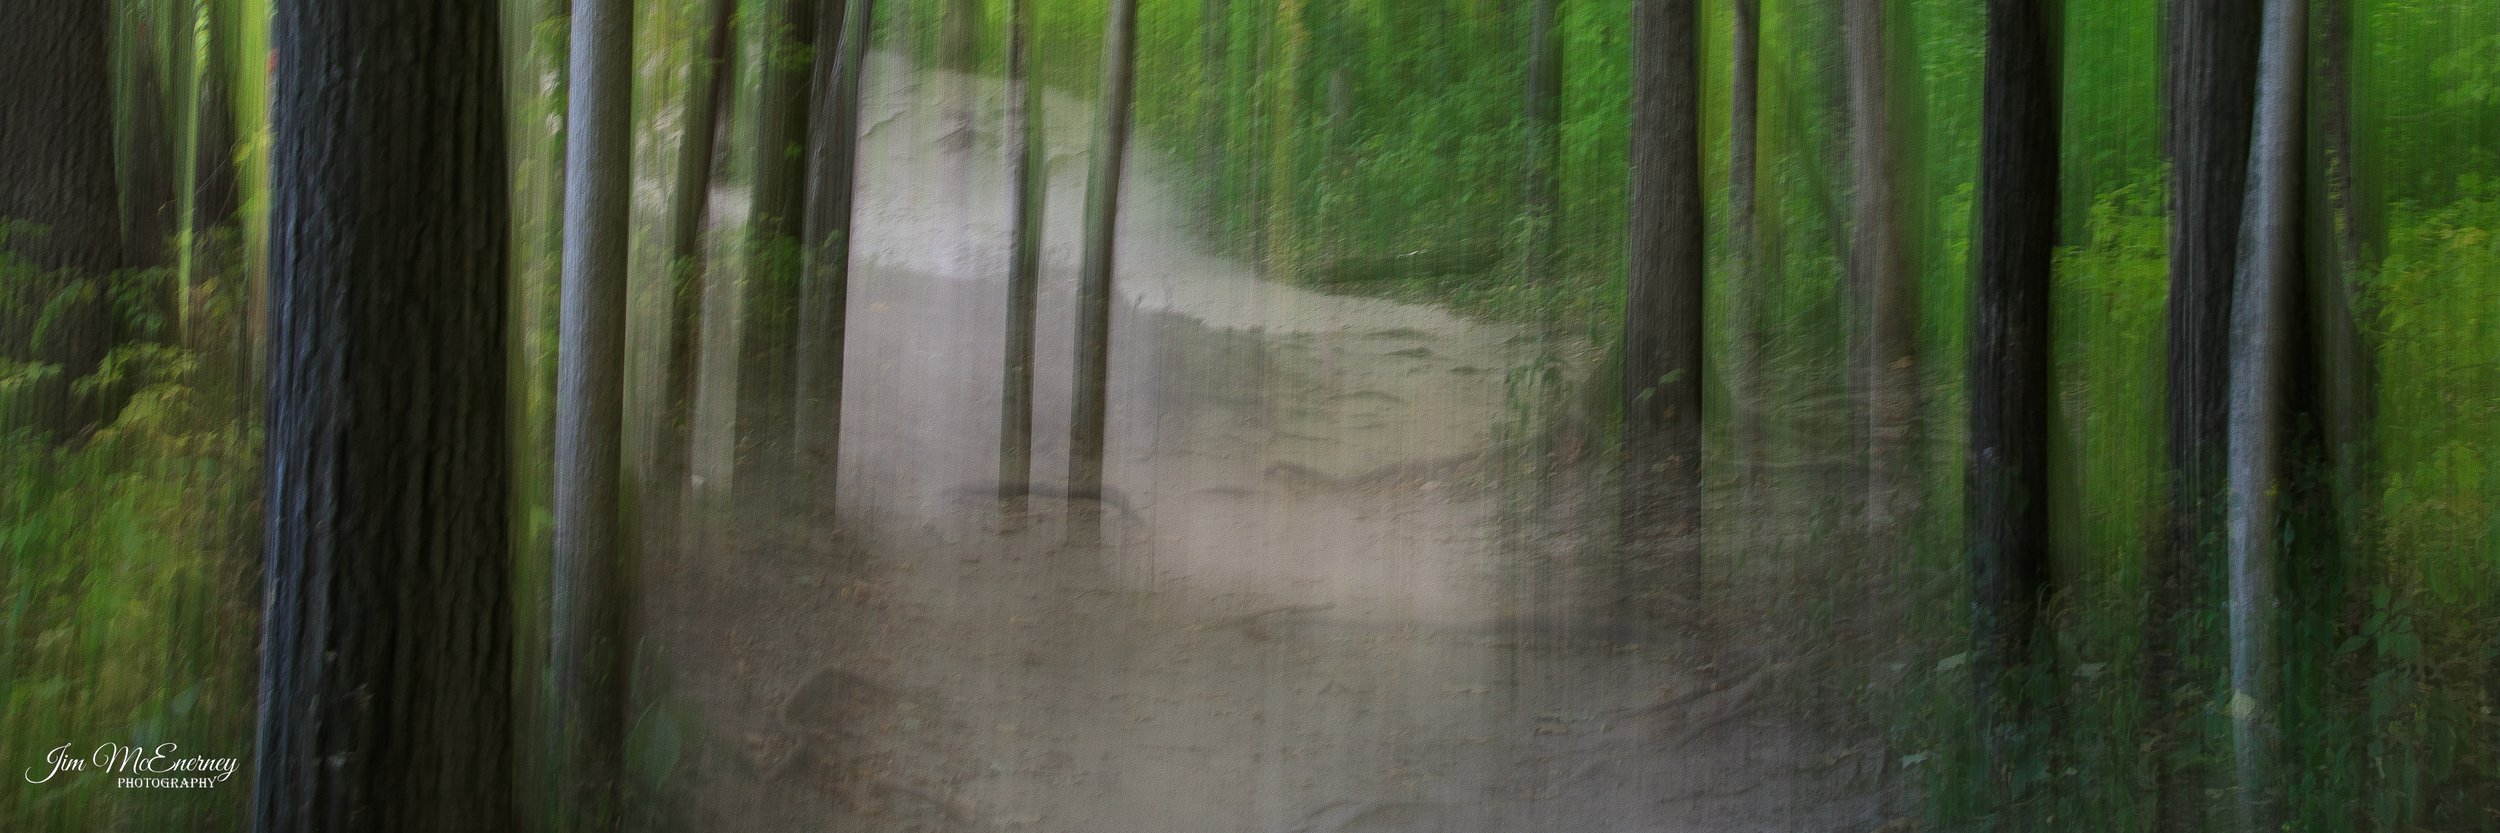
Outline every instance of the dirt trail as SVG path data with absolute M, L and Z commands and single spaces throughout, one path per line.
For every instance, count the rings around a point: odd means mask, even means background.
M 1063 546 L 1066 501 L 993 499 L 1007 194 L 988 115 L 970 152 L 943 148 L 938 95 L 960 84 L 996 113 L 997 85 L 915 74 L 882 55 L 871 74 L 845 408 L 840 536 L 826 540 L 820 520 L 735 512 L 719 521 L 751 545 L 652 567 L 646 620 L 662 699 L 693 733 L 667 786 L 676 821 L 696 830 L 1366 831 L 1869 830 L 1875 806 L 1849 776 L 1870 755 L 1829 748 L 1752 705 L 1766 675 L 1709 675 L 1691 667 L 1689 646 L 1584 620 L 1573 546 L 1531 522 L 1506 524 L 1490 451 L 1507 410 L 1506 373 L 1526 359 L 1513 333 L 1424 306 L 1330 296 L 1259 280 L 1243 263 L 1207 255 L 1185 226 L 1166 162 L 1147 156 L 1129 177 L 1119 253 L 1108 482 L 1125 496 L 1105 521 L 1111 540 L 1098 550 Z M 1064 469 L 1072 283 L 1083 172 L 1084 103 L 1051 95 L 1053 169 L 1041 318 L 1036 481 L 1052 482 Z M 707 491 L 724 494 L 726 442 L 716 437 L 697 463 Z M 727 392 L 707 383 L 704 425 L 724 424 Z M 707 339 L 724 348 L 734 335 L 715 325 Z

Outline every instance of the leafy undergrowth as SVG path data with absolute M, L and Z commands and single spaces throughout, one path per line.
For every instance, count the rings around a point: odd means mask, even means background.
M 175 322 L 147 319 L 125 302 L 117 311 L 136 339 L 113 350 L 96 373 L 71 383 L 78 395 L 119 404 L 111 420 L 86 435 L 63 440 L 24 426 L 0 426 L 0 760 L 13 767 L 0 796 L 0 830 L 35 831 L 239 829 L 249 800 L 249 740 L 256 674 L 259 431 L 237 394 L 240 364 L 236 295 L 203 278 L 192 290 L 190 325 L 177 337 Z M 180 757 L 236 758 L 244 765 L 212 789 L 120 788 L 102 767 L 44 777 L 54 752 L 87 761 L 106 743 L 155 749 L 170 742 Z M 0 376 L 23 379 L 58 376 L 58 367 L 13 363 Z M 151 276 L 115 276 L 118 286 L 145 285 Z M 26 269 L 23 263 L 6 261 L 0 273 Z

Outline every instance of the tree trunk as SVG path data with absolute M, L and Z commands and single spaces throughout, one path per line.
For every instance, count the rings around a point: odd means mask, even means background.
M 1034 373 L 1041 233 L 1048 185 L 1046 139 L 1041 124 L 1040 86 L 1035 80 L 1035 58 L 1032 48 L 1034 0 L 1009 0 L 1007 162 L 1013 202 L 1013 236 L 1009 267 L 999 474 L 1000 497 L 1012 497 L 1029 492 L 1031 475 Z
M 1557 0 L 1531 0 L 1528 61 L 1523 99 L 1527 165 L 1523 193 L 1528 235 L 1523 248 L 1523 283 L 1539 286 L 1553 279 L 1556 232 L 1560 225 L 1561 111 L 1563 52 Z
M 630 178 L 633 14 L 627 0 L 577 0 L 572 20 L 567 158 L 554 480 L 554 611 L 552 619 L 561 760 L 560 815 L 566 830 L 613 830 L 619 822 L 618 800 L 624 752 L 628 581 L 631 536 L 623 530 L 622 410 Z
M 206 0 L 207 27 L 205 71 L 199 86 L 197 160 L 192 186 L 194 190 L 193 224 L 197 229 L 214 230 L 235 223 L 240 213 L 240 191 L 235 160 L 237 114 L 230 79 L 235 67 L 235 41 L 240 33 L 228 0 Z
M 1731 107 L 1728 244 L 1733 266 L 1731 316 L 1735 322 L 1733 383 L 1736 441 L 1744 456 L 1744 480 L 1749 504 L 1758 491 L 1767 455 L 1764 439 L 1764 355 L 1766 338 L 1762 307 L 1769 290 L 1764 284 L 1757 212 L 1760 0 L 1735 0 L 1732 27 Z
M 1896 145 L 1889 28 L 1895 24 L 1885 0 L 1845 0 L 1844 12 L 1855 173 L 1854 240 L 1851 255 L 1865 295 L 1864 360 L 1868 473 L 1865 519 L 1870 542 L 1880 553 L 1897 540 L 1908 514 L 1913 424 L 1918 406 L 1916 352 L 1918 310 L 1899 149 Z
M 1309 39 L 1303 15 L 1307 0 L 1276 0 L 1270 48 L 1275 62 L 1261 70 L 1272 78 L 1269 110 L 1265 115 L 1270 131 L 1270 158 L 1265 170 L 1266 222 L 1260 245 L 1265 268 L 1272 274 L 1296 275 L 1301 260 L 1298 242 L 1300 219 L 1296 188 L 1304 172 L 1300 163 L 1303 74 Z
M 237 299 L 263 298 L 252 280 L 253 272 L 242 241 L 241 197 L 236 160 L 237 107 L 231 89 L 231 74 L 236 66 L 234 41 L 239 34 L 228 0 L 209 0 L 204 4 L 206 21 L 206 68 L 199 84 L 197 130 L 191 186 L 194 274 L 204 273 L 220 294 Z M 248 301 L 232 304 L 233 323 L 228 348 L 232 357 L 232 380 L 239 408 L 248 414 L 262 404 L 250 393 L 259 389 L 254 347 L 260 342 L 254 327 L 253 305 Z M 195 301 L 188 297 L 181 300 L 187 317 Z
M 264 635 L 254 812 L 256 831 L 473 831 L 518 829 L 513 758 L 510 484 L 505 338 L 509 220 L 497 4 L 483 0 L 282 0 L 276 7 L 272 180 L 272 312 Z
M 0 240 L 7 253 L 48 274 L 21 276 L 0 298 L 0 349 L 9 360 L 58 365 L 59 374 L 28 391 L 9 423 L 31 425 L 64 440 L 92 430 L 100 415 L 91 398 L 72 394 L 70 381 L 93 374 L 110 345 L 111 312 L 104 300 L 104 281 L 123 261 L 114 158 L 112 99 L 107 46 L 107 5 L 99 0 L 0 4 L 0 97 L 0 223 L 21 224 Z M 58 309 L 56 319 L 38 321 L 48 309 Z
M 2221 528 L 2232 282 L 2238 250 L 2255 82 L 2257 4 L 2249 0 L 2172 0 L 2167 27 L 2167 147 L 2171 160 L 2167 360 L 2168 534 L 2146 571 L 2149 588 L 2144 689 L 2156 733 L 2179 740 L 2154 748 L 2154 829 L 2160 833 L 2204 831 L 2202 754 L 2187 723 L 2205 699 L 2187 673 L 2189 655 L 2210 642 L 2208 618 L 2194 612 L 2212 607 Z
M 1681 595 L 1687 618 L 1699 621 L 1705 588 L 1701 526 L 1701 398 L 1705 262 L 1701 168 L 1698 55 L 1700 19 L 1696 0 L 1639 0 L 1633 8 L 1627 297 L 1624 320 L 1622 502 L 1619 521 L 1624 552 L 1618 592 L 1633 603 L 1631 612 L 1652 616 L 1666 613 L 1652 600 L 1667 594 Z
M 2314 270 L 2304 285 L 2316 345 L 2325 439 L 2344 516 L 2336 519 L 2346 540 L 2365 540 L 2358 512 L 2376 490 L 2374 432 L 2377 392 L 2375 346 L 2361 324 L 2364 277 L 2375 269 L 2384 249 L 2379 207 L 2363 196 L 2352 107 L 2353 80 L 2350 68 L 2353 20 L 2352 0 L 2318 0 L 2319 88 L 2313 92 L 2320 105 L 2315 127 L 2322 140 L 2313 152 L 2324 175 L 2312 201 L 2321 203 L 2313 242 L 2332 253 L 2319 261 L 2332 267 Z
M 754 510 L 782 504 L 789 491 L 766 481 L 786 477 L 791 471 L 782 443 L 792 434 L 796 312 L 798 307 L 807 175 L 805 160 L 813 60 L 805 60 L 816 22 L 816 0 L 776 0 L 764 23 L 765 40 L 751 211 L 748 225 L 751 253 L 741 345 L 735 426 L 737 451 L 733 483 L 737 507 Z
M 986 15 L 981 0 L 946 0 L 938 59 L 940 67 L 953 73 L 944 83 L 942 113 L 945 123 L 939 145 L 955 151 L 969 151 L 974 139 L 973 102 L 969 76 L 979 69 L 979 27 Z
M 664 351 L 666 362 L 661 381 L 661 417 L 654 421 L 651 443 L 655 456 L 651 483 L 660 520 L 673 525 L 685 510 L 684 499 L 691 475 L 694 405 L 702 334 L 703 302 L 709 269 L 703 233 L 708 224 L 715 155 L 725 102 L 732 88 L 735 0 L 706 0 L 704 47 L 690 74 L 668 231 L 666 263 L 672 283 L 674 297 Z M 666 526 L 659 541 L 678 543 L 677 527 Z
M 1227 0 L 1203 0 L 1200 24 L 1201 43 L 1199 151 L 1198 170 L 1204 189 L 1201 206 L 1211 237 L 1223 226 L 1221 217 L 1226 177 L 1225 131 L 1227 109 L 1236 89 L 1230 74 L 1229 52 L 1231 31 Z M 1014 3 L 1030 4 L 1031 0 L 1010 0 Z
M 2240 829 L 2246 833 L 2281 829 L 2280 744 L 2281 669 L 2276 630 L 2282 494 L 2291 487 L 2285 462 L 2291 430 L 2287 420 L 2291 366 L 2303 273 L 2302 222 L 2306 0 L 2268 0 L 2265 6 L 2240 258 L 2231 323 L 2227 527 L 2232 721 Z
M 818 50 L 839 50 L 838 61 L 824 65 L 828 74 L 820 75 L 809 169 L 812 173 L 805 228 L 807 244 L 799 341 L 795 448 L 799 448 L 806 495 L 819 517 L 831 520 L 835 504 L 841 428 L 848 275 L 853 213 L 861 83 L 874 13 L 874 0 L 833 1 L 820 25 Z
M 978 68 L 978 37 L 979 27 L 985 14 L 981 0 L 946 0 L 945 18 L 940 47 L 940 66 L 945 69 L 962 73 L 970 73 Z
M 2052 269 L 2057 234 L 2060 150 L 2059 48 L 2049 5 L 2032 0 L 1989 0 L 1979 192 L 1980 223 L 1970 360 L 1970 431 L 1966 481 L 1969 559 L 1973 584 L 1974 684 L 1989 756 L 1989 774 L 1999 791 L 2011 790 L 2017 755 L 2027 755 L 2035 671 L 2030 667 L 2037 638 L 2039 606 L 2049 595 L 2049 439 L 2053 386 L 2050 345 Z
M 1085 205 L 1083 249 L 1079 275 L 1076 370 L 1070 437 L 1068 491 L 1073 495 L 1100 497 L 1104 479 L 1114 251 L 1119 196 L 1130 129 L 1137 8 L 1137 0 L 1111 0 L 1107 11 L 1099 119 L 1094 143 L 1096 156 L 1090 175 Z
M 178 224 L 175 153 L 169 132 L 167 78 L 145 21 L 132 27 L 133 41 L 122 45 L 129 57 L 125 66 L 128 120 L 122 141 L 124 265 L 148 270 L 174 264 L 172 241 Z M 170 307 L 170 303 L 151 306 Z

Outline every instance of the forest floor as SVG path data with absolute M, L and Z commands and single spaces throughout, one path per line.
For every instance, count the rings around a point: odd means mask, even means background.
M 1557 477 L 1531 490 L 1503 479 L 1502 427 L 1515 418 L 1511 372 L 1535 359 L 1535 338 L 1429 306 L 1320 294 L 1261 279 L 1245 264 L 1205 253 L 1165 162 L 1143 153 L 1124 191 L 1111 380 L 1109 502 L 995 498 L 1007 191 L 993 132 L 997 85 L 909 72 L 884 55 L 872 73 L 850 318 L 839 525 L 772 505 L 725 510 L 725 432 L 710 432 L 696 465 L 714 522 L 685 558 L 651 558 L 644 572 L 647 691 L 690 728 L 664 785 L 669 819 L 686 830 L 1174 831 L 1890 831 L 1882 749 L 1867 732 L 1836 731 L 1771 694 L 1785 662 L 1770 642 L 1728 637 L 1710 646 L 1594 617 L 1590 477 Z M 1084 103 L 1052 94 L 1053 156 L 1039 350 L 1035 481 L 1063 480 Z M 715 281 L 700 425 L 724 425 L 735 292 Z M 970 91 L 977 130 L 967 144 L 942 96 Z M 1070 544 L 1069 519 L 1100 513 L 1101 545 Z

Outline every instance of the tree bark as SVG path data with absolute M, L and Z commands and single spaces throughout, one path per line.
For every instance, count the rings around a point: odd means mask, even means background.
M 832 0 L 832 13 L 820 21 L 819 50 L 839 48 L 838 61 L 825 64 L 828 74 L 820 76 L 809 168 L 812 174 L 804 235 L 807 242 L 799 342 L 795 447 L 800 450 L 806 495 L 821 518 L 831 519 L 835 504 L 841 432 L 849 254 L 851 247 L 861 83 L 874 14 L 874 0 Z
M 1077 310 L 1075 377 L 1069 453 L 1068 489 L 1072 495 L 1100 496 L 1103 485 L 1115 237 L 1133 94 L 1137 0 L 1111 0 L 1107 11 L 1099 119 L 1094 143 L 1096 154 L 1089 180 L 1085 206 L 1083 251 L 1080 265 Z
M 227 0 L 207 0 L 206 5 L 207 28 L 205 70 L 199 86 L 197 160 L 194 179 L 194 228 L 213 230 L 235 222 L 240 213 L 241 200 L 235 160 L 237 118 L 231 79 L 235 66 L 235 40 L 240 34 Z
M 1523 100 L 1526 170 L 1523 192 L 1524 208 L 1528 224 L 1522 262 L 1524 283 L 1537 286 L 1553 279 L 1556 232 L 1560 225 L 1561 115 L 1563 52 L 1557 0 L 1531 0 L 1528 59 Z
M 2304 284 L 2317 360 L 2324 435 L 2343 516 L 2337 519 L 2345 540 L 2366 540 L 2359 511 L 2376 491 L 2374 435 L 2377 393 L 2376 346 L 2361 324 L 2365 301 L 2363 277 L 2375 269 L 2384 249 L 2382 211 L 2365 196 L 2353 115 L 2351 58 L 2353 11 L 2351 0 L 2318 0 L 2319 86 L 2313 93 L 2319 105 L 2315 127 L 2321 140 L 2313 152 L 2323 172 L 2321 187 L 2311 192 L 2320 209 L 2313 242 L 2330 253 Z
M 123 45 L 128 54 L 124 87 L 128 120 L 122 141 L 124 265 L 148 270 L 174 264 L 173 238 L 178 225 L 175 150 L 169 133 L 167 73 L 159 58 L 146 21 L 130 28 L 135 41 Z M 165 299 L 161 307 L 170 307 L 170 292 Z
M 1865 520 L 1871 545 L 1881 552 L 1897 539 L 1909 513 L 1912 435 L 1918 405 L 1916 355 L 1918 308 L 1899 149 L 1896 145 L 1889 30 L 1895 23 L 1885 0 L 1845 0 L 1844 10 L 1855 177 L 1854 240 L 1851 254 L 1865 294 L 1864 360 L 1868 473 Z
M 974 139 L 973 102 L 969 76 L 979 69 L 979 27 L 986 14 L 981 0 L 946 0 L 938 55 L 940 67 L 953 73 L 944 84 L 942 114 L 945 123 L 940 145 L 955 151 L 969 151 Z
M 1226 178 L 1225 130 L 1227 109 L 1236 89 L 1230 71 L 1231 27 L 1227 0 L 1203 0 L 1200 24 L 1200 106 L 1198 174 L 1203 178 L 1202 210 L 1211 236 L 1224 226 L 1221 217 Z M 1011 0 L 1011 3 L 1027 3 L 1031 0 Z
M 571 21 L 565 226 L 560 313 L 553 514 L 555 705 L 559 712 L 560 815 L 567 830 L 614 830 L 620 822 L 618 801 L 624 755 L 628 581 L 631 552 L 621 516 L 624 498 L 622 439 L 624 348 L 630 182 L 633 13 L 628 0 L 577 0 Z
M 272 313 L 264 634 L 253 821 L 256 831 L 473 831 L 517 829 L 513 758 L 510 485 L 505 330 L 510 237 L 497 5 L 486 0 L 281 0 L 275 14 L 276 85 L 272 115 Z
M 2226 445 L 2229 328 L 2253 111 L 2258 10 L 2256 0 L 2172 0 L 2167 23 L 2167 148 L 2171 158 L 2167 360 L 2168 532 L 2146 571 L 2149 588 L 2145 692 L 2156 733 L 2180 740 L 2154 748 L 2153 827 L 2160 833 L 2204 831 L 2202 755 L 2186 728 L 2204 698 L 2186 694 L 2197 686 L 2187 676 L 2188 655 L 2207 643 L 2209 631 L 2194 612 L 2211 606 L 2222 537 L 2222 471 Z
M 776 0 L 764 23 L 765 41 L 751 210 L 748 225 L 751 253 L 741 346 L 735 427 L 737 448 L 732 487 L 741 508 L 758 509 L 781 503 L 776 496 L 790 493 L 765 482 L 791 473 L 782 444 L 792 432 L 795 334 L 804 247 L 800 239 L 806 206 L 808 119 L 815 56 L 808 51 L 816 23 L 816 0 Z
M 978 37 L 979 27 L 985 14 L 981 0 L 946 0 L 945 18 L 940 47 L 940 67 L 962 73 L 970 73 L 978 68 Z
M 1045 131 L 1041 128 L 1042 104 L 1032 47 L 1034 0 L 1009 0 L 1007 162 L 1013 202 L 1013 236 L 1009 267 L 999 474 L 1000 497 L 1013 497 L 1029 492 L 1031 476 L 1034 374 L 1041 234 L 1048 185 Z
M 2306 20 L 2307 0 L 2266 0 L 2244 215 L 2231 321 L 2227 511 L 2231 690 L 2228 712 L 2232 721 L 2240 831 L 2251 833 L 2281 829 L 2280 746 L 2281 669 L 2276 624 L 2283 495 L 2290 487 L 2285 459 L 2291 431 L 2287 418 L 2303 268 L 2302 251 Z
M 1277 0 L 1269 38 L 1273 63 L 1260 69 L 1271 80 L 1270 102 L 1265 117 L 1270 130 L 1270 158 L 1263 173 L 1266 198 L 1264 209 L 1266 224 L 1259 243 L 1264 267 L 1272 274 L 1296 275 L 1302 258 L 1298 240 L 1300 220 L 1296 186 L 1304 172 L 1300 161 L 1303 87 L 1309 36 L 1304 16 L 1307 0 Z
M 1762 308 L 1769 289 L 1764 285 L 1757 207 L 1759 104 L 1760 0 L 1735 0 L 1732 25 L 1730 151 L 1728 244 L 1733 266 L 1730 316 L 1734 319 L 1734 408 L 1737 443 L 1745 457 L 1745 483 L 1749 500 L 1758 490 L 1767 455 L 1763 429 L 1766 331 Z
M 704 250 L 717 145 L 724 106 L 732 88 L 735 0 L 706 0 L 704 47 L 690 73 L 667 236 L 666 265 L 674 294 L 664 348 L 666 363 L 661 375 L 661 417 L 653 422 L 650 443 L 653 449 L 652 500 L 664 525 L 655 540 L 676 544 L 691 472 L 694 408 L 702 338 L 703 300 L 709 275 L 709 257 Z
M 0 7 L 0 82 L 0 222 L 15 224 L 0 241 L 7 253 L 45 274 L 25 275 L 6 288 L 0 315 L 0 354 L 13 361 L 58 365 L 59 374 L 29 391 L 11 422 L 30 426 L 67 440 L 91 430 L 101 417 L 91 397 L 73 395 L 70 381 L 93 374 L 111 343 L 111 317 L 103 289 L 109 273 L 123 265 L 108 53 L 108 5 L 100 0 L 61 0 L 57 2 L 10 2 Z M 47 308 L 57 310 L 57 318 L 39 323 Z
M 1970 430 L 1966 482 L 1969 560 L 1973 584 L 1974 682 L 1993 782 L 2010 791 L 2016 756 L 2027 755 L 2028 723 L 2039 704 L 2029 702 L 2040 606 L 2050 593 L 2048 477 L 2052 368 L 2050 358 L 2052 268 L 2057 234 L 2060 150 L 2059 42 L 2054 34 L 2053 5 L 2035 0 L 1989 0 L 1979 196 L 1978 270 L 1969 358 Z
M 1701 523 L 1701 423 L 1705 260 L 1702 198 L 1698 59 L 1700 18 L 1696 0 L 1639 0 L 1633 8 L 1627 296 L 1624 321 L 1622 499 L 1619 522 L 1624 552 L 1618 591 L 1642 615 L 1665 614 L 1653 600 L 1666 591 L 1682 596 L 1688 618 L 1699 620 L 1705 588 Z

